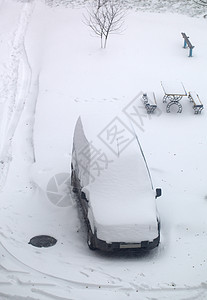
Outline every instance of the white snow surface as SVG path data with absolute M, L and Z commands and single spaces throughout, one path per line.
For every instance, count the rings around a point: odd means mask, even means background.
M 0 300 L 41 299 L 133 299 L 207 299 L 207 226 L 206 215 L 207 207 L 206 174 L 207 165 L 206 156 L 207 143 L 206 128 L 206 86 L 207 52 L 206 19 L 173 14 L 150 13 L 129 11 L 125 21 L 125 31 L 120 35 L 111 35 L 106 51 L 99 49 L 99 41 L 82 22 L 85 8 L 57 7 L 46 6 L 43 1 L 28 1 L 0 0 L 0 7 L 0 77 L 0 141 L 1 145 L 0 160 Z M 135 103 L 139 113 L 132 121 L 150 167 L 155 187 L 162 187 L 163 195 L 157 202 L 161 220 L 161 245 L 149 253 L 126 253 L 106 254 L 90 251 L 86 244 L 86 230 L 80 218 L 74 196 L 69 185 L 60 185 L 58 174 L 65 174 L 69 176 L 74 126 L 79 115 L 86 111 L 104 111 L 105 107 L 110 107 L 115 116 L 126 116 L 126 109 L 132 109 Z M 201 115 L 194 115 L 191 102 L 185 97 L 180 101 L 184 111 L 178 115 L 172 108 L 171 113 L 166 114 L 166 104 L 162 103 L 163 93 L 160 81 L 178 81 L 183 83 L 187 91 L 194 90 L 205 105 Z M 147 89 L 155 92 L 158 108 L 154 115 L 148 115 L 138 95 Z M 30 238 L 40 234 L 52 235 L 59 241 L 52 248 L 35 248 L 28 244 Z M 55 182 L 53 193 L 57 196 L 67 195 L 67 205 L 55 205 L 46 193 L 51 187 L 48 182 Z M 195 46 L 192 59 L 188 57 L 188 50 L 183 48 L 182 31 L 187 33 Z M 114 155 L 114 161 L 120 159 Z

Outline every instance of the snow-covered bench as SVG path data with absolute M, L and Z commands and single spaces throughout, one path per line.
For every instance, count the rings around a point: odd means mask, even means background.
M 184 39 L 184 48 L 186 48 L 188 44 L 189 50 L 189 57 L 192 57 L 192 51 L 195 46 L 192 45 L 189 39 L 186 34 L 182 32 L 183 33 L 181 33 Z
M 143 99 L 144 104 L 147 111 L 147 113 L 153 113 L 157 107 L 157 103 L 156 100 L 155 95 L 152 91 L 152 93 L 143 93 L 142 99 Z
M 201 113 L 201 112 L 203 109 L 203 105 L 197 93 L 193 92 L 189 92 L 188 97 L 190 101 L 191 102 L 193 103 L 193 107 L 195 115 L 196 114 Z

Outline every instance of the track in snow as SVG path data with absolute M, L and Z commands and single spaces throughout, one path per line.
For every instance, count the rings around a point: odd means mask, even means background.
M 105 299 L 108 297 L 114 300 L 123 299 L 129 299 L 129 297 L 140 300 L 141 299 L 161 300 L 168 299 L 184 299 L 189 300 L 198 299 L 202 300 L 206 299 L 207 291 L 207 284 L 203 283 L 198 286 L 193 286 L 179 287 L 163 285 L 152 287 L 142 284 L 138 285 L 128 282 L 123 282 L 119 278 L 119 284 L 111 285 L 106 285 L 77 282 L 49 275 L 43 272 L 40 272 L 30 267 L 19 261 L 0 243 L 0 249 L 2 257 L 0 265 L 0 294 L 1 300 L 12 300 L 10 299 L 27 300 L 45 300 L 49 299 L 62 300 L 79 299 L 84 300 L 95 299 L 99 294 L 99 299 Z M 103 274 L 108 278 L 113 277 L 108 274 Z M 112 279 L 117 281 L 117 276 Z M 7 266 L 8 261 L 11 263 Z M 87 267 L 85 271 L 87 274 Z M 88 279 L 90 280 L 90 274 Z
M 4 187 L 8 173 L 11 160 L 12 160 L 12 141 L 24 108 L 28 96 L 31 83 L 32 70 L 31 69 L 28 60 L 24 45 L 24 41 L 27 28 L 34 6 L 34 2 L 27 3 L 23 4 L 17 28 L 12 42 L 10 60 L 7 69 L 7 73 L 4 78 L 4 89 L 1 101 L 3 110 L 0 132 L 0 138 L 1 142 L 0 147 L 0 190 Z

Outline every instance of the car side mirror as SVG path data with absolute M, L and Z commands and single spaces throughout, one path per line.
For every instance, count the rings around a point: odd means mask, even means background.
M 162 194 L 162 189 L 161 188 L 157 188 L 156 190 L 156 194 L 155 198 L 157 198 L 161 196 Z
M 88 199 L 87 199 L 85 194 L 82 190 L 81 195 L 81 199 L 82 199 L 88 202 Z

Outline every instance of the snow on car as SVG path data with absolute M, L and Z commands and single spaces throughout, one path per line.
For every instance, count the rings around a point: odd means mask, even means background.
M 155 198 L 161 195 L 161 188 L 154 191 L 149 171 L 137 137 L 129 120 L 117 117 L 113 118 L 108 114 L 104 116 L 104 123 L 100 115 L 87 115 L 79 117 L 74 130 L 71 181 L 74 192 L 78 193 L 78 197 L 84 213 L 84 217 L 86 221 L 88 233 L 87 241 L 90 249 L 100 249 L 106 251 L 127 248 L 140 248 L 151 249 L 157 247 L 160 241 L 160 223 L 157 211 Z

